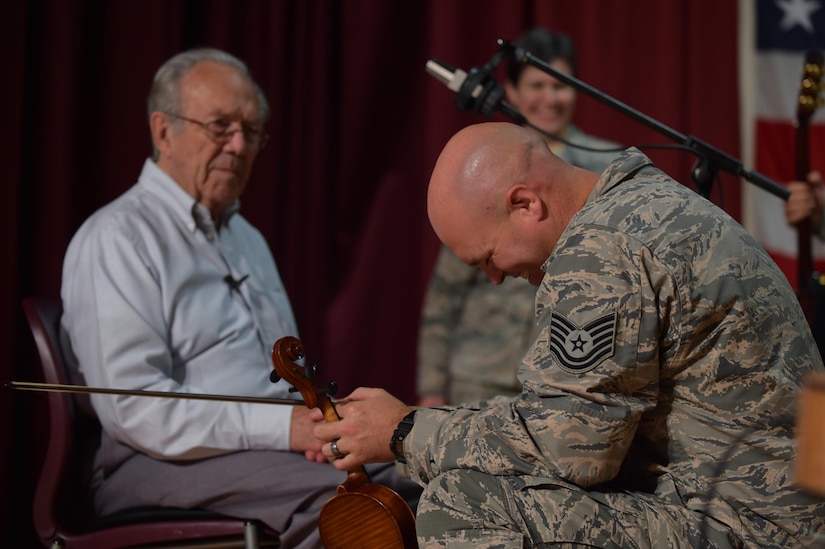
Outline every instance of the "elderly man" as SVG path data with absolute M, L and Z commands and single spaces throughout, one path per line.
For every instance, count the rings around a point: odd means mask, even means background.
M 511 124 L 491 123 L 468 127 L 450 139 L 434 168 L 428 194 L 428 212 L 435 232 L 465 263 L 478 266 L 497 284 L 507 277 L 522 277 L 539 286 L 535 307 L 539 331 L 518 372 L 523 388 L 518 396 L 487 401 L 477 405 L 413 410 L 380 389 L 357 388 L 339 408 L 341 422 L 314 427 L 318 438 L 336 442 L 344 457 L 335 462 L 339 469 L 396 456 L 425 487 L 417 517 L 418 542 L 424 547 L 551 547 L 656 548 L 811 547 L 825 544 L 825 502 L 798 491 L 793 484 L 793 413 L 804 374 L 824 369 L 801 310 L 786 279 L 762 249 L 728 214 L 657 169 L 636 149 L 625 150 L 601 175 L 571 166 L 554 155 L 535 133 Z
M 262 235 L 237 211 L 255 159 L 266 141 L 267 101 L 242 61 L 220 50 L 197 49 L 174 56 L 157 71 L 148 99 L 149 123 L 155 151 L 152 159 L 147 159 L 136 184 L 118 199 L 93 214 L 74 236 L 65 258 L 61 293 L 65 312 L 62 322 L 68 357 L 90 385 L 107 388 L 281 398 L 289 398 L 287 382 L 269 383 L 272 344 L 283 336 L 298 336 L 296 322 L 274 260 Z M 282 547 L 321 548 L 317 524 L 319 511 L 345 477 L 320 455 L 321 442 L 313 437 L 307 407 L 299 406 L 94 395 L 91 401 L 104 429 L 93 480 L 95 508 L 101 515 L 141 506 L 199 507 L 241 517 L 259 519 L 281 533 Z

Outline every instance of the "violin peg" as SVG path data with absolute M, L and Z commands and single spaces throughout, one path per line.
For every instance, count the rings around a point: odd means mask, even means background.
M 318 366 L 315 364 L 305 366 L 305 370 L 304 374 L 306 378 L 310 380 L 314 380 L 317 376 L 318 370 Z
M 301 360 L 304 356 L 303 347 L 298 340 L 293 340 L 289 346 L 289 353 L 293 360 Z
M 325 384 L 325 393 L 330 396 L 333 396 L 337 393 L 338 389 L 337 383 L 334 381 L 330 381 Z
M 275 370 L 271 370 L 269 378 L 272 383 L 277 383 L 282 379 L 280 375 Z

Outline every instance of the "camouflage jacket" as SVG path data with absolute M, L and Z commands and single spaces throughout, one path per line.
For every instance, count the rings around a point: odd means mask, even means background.
M 529 480 L 555 478 L 584 489 L 631 491 L 654 506 L 675 506 L 710 515 L 752 546 L 773 546 L 778 536 L 808 542 L 825 539 L 825 503 L 798 492 L 793 485 L 793 417 L 803 375 L 824 368 L 799 304 L 784 275 L 754 239 L 720 208 L 663 174 L 639 151 L 629 148 L 602 175 L 586 204 L 572 219 L 543 267 L 546 272 L 535 303 L 540 333 L 528 351 L 518 374 L 524 388 L 518 396 L 463 407 L 419 410 L 404 446 L 411 477 L 426 482 L 449 469 L 466 468 Z
M 480 269 L 466 265 L 444 246 L 440 250 L 422 311 L 418 350 L 417 387 L 419 395 L 444 395 L 450 403 L 466 402 L 489 398 L 496 395 L 515 395 L 522 389 L 517 377 L 517 371 L 525 352 L 536 335 L 534 315 L 536 288 L 523 279 L 508 278 L 501 286 L 495 286 Z M 596 152 L 567 146 L 559 152 L 558 156 L 576 166 L 600 173 L 617 154 Z M 572 142 L 595 149 L 617 148 L 618 144 L 585 134 L 571 125 L 567 137 Z

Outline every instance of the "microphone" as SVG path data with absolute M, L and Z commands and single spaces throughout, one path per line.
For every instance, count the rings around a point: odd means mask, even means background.
M 520 124 L 526 124 L 528 120 L 512 106 L 503 100 L 505 93 L 503 87 L 492 77 L 496 66 L 491 63 L 481 69 L 473 68 L 466 72 L 437 59 L 429 59 L 426 64 L 425 68 L 428 73 L 444 84 L 451 90 L 457 92 L 456 99 L 459 110 L 466 111 L 472 108 L 476 112 L 485 116 L 490 116 L 496 109 Z
M 231 274 L 225 276 L 223 280 L 229 287 L 230 291 L 238 291 L 241 285 L 249 276 L 248 274 L 243 276 L 239 279 L 234 279 Z
M 429 59 L 426 64 L 426 71 L 442 83 L 446 85 L 448 89 L 458 92 L 467 77 L 467 73 L 461 69 L 457 69 L 446 63 L 437 59 Z M 483 89 L 479 84 L 472 92 L 471 96 L 475 98 L 479 97 Z

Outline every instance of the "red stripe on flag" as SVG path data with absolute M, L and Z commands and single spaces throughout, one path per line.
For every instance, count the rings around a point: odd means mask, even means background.
M 796 129 L 793 123 L 788 121 L 779 121 L 757 120 L 755 141 L 756 153 L 755 170 L 779 182 L 786 182 L 795 178 L 795 133 Z M 812 124 L 810 128 L 810 167 L 825 173 L 825 124 Z
M 756 120 L 756 136 L 755 141 L 756 153 L 755 166 L 757 171 L 779 182 L 785 182 L 793 179 L 795 170 L 794 165 L 794 137 L 795 127 L 788 121 L 778 121 Z

